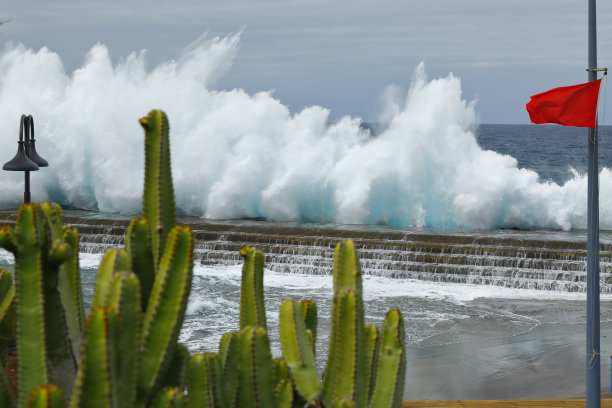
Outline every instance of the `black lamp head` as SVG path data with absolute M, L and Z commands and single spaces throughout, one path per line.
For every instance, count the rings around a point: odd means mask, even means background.
M 33 118 L 30 114 L 23 119 L 26 123 L 26 132 L 27 134 L 29 130 L 29 138 L 28 151 L 27 151 L 29 159 L 34 162 L 40 167 L 48 167 L 48 162 L 37 153 L 35 148 L 34 129 L 34 123 Z M 26 134 L 26 144 L 28 142 L 28 138 Z
M 40 157 L 36 151 L 35 147 L 35 143 L 34 139 L 31 139 L 29 147 L 29 159 L 35 163 L 40 167 L 47 167 L 48 163 L 44 158 Z
M 8 162 L 3 165 L 3 170 L 12 171 L 35 171 L 39 170 L 39 166 L 33 161 L 29 159 L 25 152 L 24 143 L 21 139 L 18 143 L 18 149 L 16 154 L 14 158 Z

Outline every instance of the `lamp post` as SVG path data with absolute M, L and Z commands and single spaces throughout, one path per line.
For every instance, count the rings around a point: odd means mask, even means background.
M 37 154 L 35 147 L 34 130 L 34 122 L 32 116 L 23 114 L 20 121 L 20 127 L 17 153 L 13 159 L 4 164 L 2 169 L 8 171 L 25 171 L 25 177 L 24 203 L 31 202 L 30 195 L 30 171 L 37 171 L 40 167 L 44 167 L 48 166 L 48 162 Z

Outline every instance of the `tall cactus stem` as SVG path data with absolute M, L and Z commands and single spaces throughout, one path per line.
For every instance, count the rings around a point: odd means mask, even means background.
M 14 303 L 16 289 L 12 282 L 11 272 L 7 270 L 0 268 L 0 368 L 6 366 L 7 358 L 6 351 L 8 345 L 13 338 L 15 333 L 14 323 L 15 321 L 15 301 Z
M 101 307 L 93 307 L 90 313 L 86 328 L 86 334 L 82 343 L 80 364 L 70 404 L 70 408 L 92 408 L 117 406 L 116 396 L 113 392 L 113 385 L 112 381 L 116 376 L 116 369 L 117 357 L 115 353 L 117 348 L 117 315 L 113 308 Z
M 373 392 L 369 407 L 372 408 L 397 408 L 401 407 L 406 367 L 406 356 L 404 342 L 404 328 L 402 316 L 400 311 L 395 309 L 389 311 L 386 316 L 383 326 L 378 357 L 378 364 Z
M 131 269 L 139 278 L 141 290 L 141 310 L 145 312 L 153 285 L 155 278 L 155 259 L 153 254 L 149 221 L 145 218 L 134 218 L 130 223 L 127 230 L 125 240 L 125 249 L 131 262 Z
M 185 345 L 176 342 L 172 355 L 170 357 L 170 362 L 165 377 L 162 381 L 162 387 L 172 387 L 183 391 L 187 385 L 187 377 L 190 359 L 190 355 L 189 351 Z
M 291 408 L 293 404 L 293 390 L 291 382 L 287 379 L 282 379 L 276 386 L 275 390 L 276 408 Z
M 143 217 L 150 221 L 152 247 L 155 264 L 159 262 L 167 235 L 176 223 L 176 213 L 170 159 L 169 124 L 166 114 L 160 110 L 151 110 L 146 117 L 140 119 L 140 123 L 144 130 L 145 136 L 145 177 L 143 199 Z
M 92 307 L 102 307 L 108 305 L 108 296 L 112 280 L 115 273 L 129 271 L 130 269 L 129 259 L 125 251 L 119 250 L 113 248 L 108 250 L 107 250 L 102 259 L 97 274 Z
M 235 407 L 238 402 L 238 389 L 239 385 L 238 372 L 238 332 L 228 332 L 223 334 L 220 340 L 219 345 L 220 374 L 221 384 L 221 393 L 224 399 L 224 406 L 229 407 Z
M 261 327 L 267 330 L 263 290 L 263 277 L 264 257 L 262 252 L 250 247 L 244 246 L 239 252 L 244 259 L 244 263 L 242 271 L 241 300 L 240 298 L 240 329 L 250 326 L 256 326 Z
M 279 321 L 280 327 L 280 335 L 283 354 L 291 373 L 297 392 L 307 401 L 318 398 L 321 390 L 321 387 L 315 365 L 312 335 L 307 332 L 303 311 L 299 302 L 286 300 L 281 304 Z
M 196 354 L 191 357 L 188 372 L 187 382 L 188 394 L 188 408 L 214 408 L 214 395 L 212 391 L 212 380 L 209 375 L 206 358 L 203 354 Z
M 373 324 L 367 324 L 365 327 L 365 370 L 366 376 L 367 398 L 369 402 L 373 389 L 373 383 L 376 375 L 378 352 L 380 342 L 379 339 L 379 331 L 377 326 Z
M 142 324 L 142 317 L 140 309 L 140 287 L 138 278 L 132 272 L 119 272 L 113 278 L 108 297 L 108 306 L 119 314 L 119 334 L 117 355 L 118 355 L 116 371 L 117 375 L 113 384 L 114 391 L 118 396 L 118 408 L 130 408 L 134 406 L 138 377 L 138 371 L 140 367 L 140 347 Z
M 63 233 L 63 239 L 71 248 L 71 255 L 65 262 L 60 265 L 58 281 L 58 288 L 60 295 L 61 302 L 65 312 L 67 327 L 73 350 L 74 356 L 78 355 L 84 331 L 85 321 L 85 315 L 80 276 L 79 261 L 79 239 L 77 230 L 73 228 L 65 227 Z
M 329 345 L 328 359 L 324 375 L 322 397 L 324 405 L 331 406 L 338 397 L 349 397 L 358 406 L 365 406 L 366 395 L 365 352 L 363 341 L 364 332 L 363 315 L 363 307 L 360 293 L 350 289 L 344 289 L 335 295 L 332 307 L 332 323 Z
M 313 351 L 316 355 L 316 346 L 315 346 L 317 331 L 317 308 L 316 303 L 310 300 L 301 300 L 299 304 L 307 330 L 309 330 L 312 336 L 312 341 Z
M 38 213 L 34 204 L 24 204 L 19 209 L 15 231 L 16 245 L 16 253 L 25 255 L 16 257 L 15 267 L 17 307 L 16 312 L 16 322 L 18 361 L 18 407 L 26 407 L 31 392 L 37 385 L 48 383 L 47 357 L 45 343 L 46 332 L 44 325 L 43 274 L 43 258 L 38 227 Z
M 275 403 L 274 399 L 273 366 L 268 337 L 266 331 L 261 327 L 247 326 L 239 332 L 239 405 L 241 408 L 262 407 L 273 407 Z
M 351 240 L 347 240 L 340 243 L 336 246 L 333 267 L 333 281 L 334 293 L 338 293 L 341 289 L 350 289 L 358 291 L 362 294 L 362 280 L 361 267 L 357 251 L 355 250 L 353 242 Z
M 167 239 L 164 253 L 160 261 L 158 271 L 144 319 L 142 339 L 142 367 L 137 394 L 137 406 L 145 405 L 161 385 L 168 367 L 173 349 L 183 322 L 187 302 L 190 291 L 193 272 L 193 234 L 188 227 L 175 226 L 170 232 Z

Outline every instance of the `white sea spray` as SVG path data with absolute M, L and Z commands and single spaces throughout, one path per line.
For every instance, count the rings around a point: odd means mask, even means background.
M 563 185 L 540 181 L 535 171 L 519 169 L 515 158 L 480 148 L 474 132 L 478 125 L 477 105 L 462 98 L 460 79 L 452 74 L 428 81 L 423 64 L 416 68 L 412 85 L 405 97 L 393 87 L 383 93 L 385 129 L 376 138 L 360 127 L 361 119 L 347 116 L 330 125 L 330 110 L 315 105 L 293 113 L 269 91 L 250 94 L 241 89 L 217 90 L 214 81 L 230 67 L 239 47 L 239 34 L 221 38 L 201 38 L 187 47 L 179 59 L 167 61 L 149 69 L 144 51 L 133 53 L 113 64 L 108 48 L 101 44 L 93 45 L 80 69 L 66 73 L 59 55 L 46 48 L 35 50 L 8 43 L 0 54 L 0 125 L 6 134 L 0 139 L 0 149 L 9 161 L 15 149 L 19 117 L 23 113 L 34 115 L 38 151 L 51 162 L 49 167 L 31 175 L 34 200 L 48 199 L 82 208 L 114 212 L 139 213 L 143 175 L 143 135 L 137 120 L 153 108 L 163 108 L 170 117 L 173 173 L 177 205 L 182 214 L 215 218 L 264 217 L 271 220 L 348 223 L 443 228 L 483 228 L 520 227 L 573 229 L 586 227 L 586 175 L 577 174 Z M 0 178 L 0 207 L 18 205 L 23 189 L 23 174 L 3 172 Z M 612 229 L 612 172 L 608 168 L 601 170 L 601 228 Z

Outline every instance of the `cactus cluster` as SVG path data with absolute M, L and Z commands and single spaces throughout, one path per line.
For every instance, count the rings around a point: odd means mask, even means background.
M 79 272 L 79 241 L 76 229 L 64 225 L 61 207 L 51 203 L 25 204 L 20 207 L 15 227 L 6 226 L 0 229 L 0 245 L 15 255 L 15 284 L 9 271 L 0 270 L 0 360 L 3 368 L 0 384 L 0 406 L 64 406 L 65 402 L 71 407 L 141 407 L 157 405 L 169 398 L 166 389 L 183 385 L 175 371 L 187 368 L 189 356 L 185 347 L 177 343 L 191 286 L 193 263 L 193 234 L 189 228 L 176 225 L 170 162 L 168 122 L 163 111 L 155 110 L 139 121 L 145 130 L 145 149 L 146 167 L 142 217 L 130 221 L 125 240 L 125 250 L 111 249 L 105 253 L 98 269 L 91 311 L 86 321 Z
M 387 313 L 381 333 L 377 326 L 364 324 L 360 262 L 352 242 L 344 241 L 336 247 L 333 271 L 334 285 L 328 359 L 321 382 L 315 364 L 315 344 L 317 328 L 317 308 L 314 302 L 307 300 L 286 300 L 281 304 L 279 317 L 282 358 L 272 358 L 267 331 L 263 301 L 263 253 L 249 247 L 241 248 L 240 253 L 244 258 L 240 305 L 240 331 L 223 334 L 218 352 L 192 355 L 189 371 L 188 394 L 193 407 L 273 407 L 280 408 L 303 407 L 362 407 L 381 408 L 400 407 L 404 383 L 405 367 L 404 331 L 401 313 L 395 309 Z
M 376 326 L 364 324 L 360 263 L 352 242 L 347 240 L 337 246 L 333 270 L 334 288 L 328 358 L 321 382 L 315 366 L 315 345 L 317 330 L 317 307 L 312 301 L 285 301 L 280 308 L 280 333 L 283 357 L 272 358 L 268 336 L 263 291 L 264 256 L 261 252 L 246 246 L 239 251 L 244 259 L 238 331 L 225 333 L 220 340 L 218 352 L 191 355 L 185 346 L 178 343 L 178 335 L 183 322 L 193 274 L 193 235 L 189 227 L 177 226 L 170 163 L 168 120 L 163 111 L 153 110 L 140 122 L 145 132 L 145 181 L 143 199 L 143 217 L 132 219 L 126 233 L 124 250 L 110 249 L 104 255 L 98 269 L 91 310 L 86 320 L 79 271 L 77 229 L 64 225 L 61 207 L 51 203 L 24 204 L 19 210 L 15 227 L 0 228 L 0 245 L 15 255 L 15 273 L 0 269 L 0 366 L 0 407 L 216 407 L 223 408 L 246 407 L 400 407 L 404 381 L 405 361 L 403 325 L 400 311 L 390 310 L 380 331 Z

